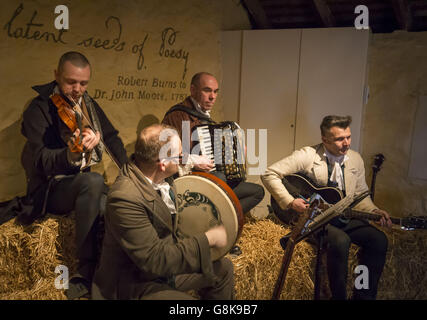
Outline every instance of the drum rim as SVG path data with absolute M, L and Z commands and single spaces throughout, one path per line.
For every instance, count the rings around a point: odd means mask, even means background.
M 238 230 L 237 234 L 236 241 L 238 240 L 241 234 L 243 228 L 244 222 L 244 216 L 242 208 L 239 200 L 234 192 L 224 181 L 212 174 L 204 172 L 191 172 L 190 175 L 201 176 L 206 178 L 210 180 L 220 187 L 229 197 L 235 208 L 237 216 L 238 226 Z

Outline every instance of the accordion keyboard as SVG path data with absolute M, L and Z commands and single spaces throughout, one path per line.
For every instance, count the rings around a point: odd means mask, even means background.
M 246 168 L 244 152 L 244 142 L 240 131 L 235 130 L 241 130 L 237 124 L 233 122 L 223 122 L 219 124 L 200 125 L 195 127 L 198 137 L 201 154 L 206 156 L 215 163 L 215 167 L 209 172 L 218 171 L 223 172 L 228 180 L 234 180 L 241 181 L 245 179 L 246 175 Z
M 209 158 L 210 160 L 215 161 L 214 154 L 214 150 L 211 141 L 211 137 L 210 133 L 209 128 L 208 126 L 200 126 L 196 128 L 199 139 L 200 149 L 202 154 Z M 217 171 L 216 170 L 215 166 L 214 168 L 210 170 L 210 172 L 215 171 Z

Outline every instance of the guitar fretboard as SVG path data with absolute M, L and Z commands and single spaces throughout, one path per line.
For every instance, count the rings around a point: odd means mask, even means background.
M 371 213 L 354 210 L 349 209 L 344 212 L 343 216 L 347 218 L 360 218 L 375 221 L 379 221 L 382 217 L 382 215 L 375 213 Z M 390 221 L 391 220 L 393 224 L 402 225 L 402 219 L 398 218 L 390 217 Z

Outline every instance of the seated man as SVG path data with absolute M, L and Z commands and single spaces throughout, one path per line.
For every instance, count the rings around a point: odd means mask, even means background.
M 203 233 L 183 239 L 177 229 L 175 190 L 172 176 L 178 171 L 179 160 L 182 149 L 180 140 L 175 130 L 165 125 L 153 125 L 143 130 L 137 140 L 135 147 L 135 153 L 128 164 L 125 164 L 109 193 L 105 218 L 105 235 L 99 268 L 95 274 L 92 290 L 92 299 L 193 299 L 185 292 L 196 289 L 202 299 L 232 299 L 234 295 L 233 265 L 228 259 L 222 258 L 214 262 L 211 262 L 210 247 L 226 247 L 226 234 L 224 226 L 216 226 Z M 163 130 L 169 130 L 167 141 L 161 141 L 160 136 Z M 166 155 L 162 155 L 162 147 L 168 143 L 171 151 Z
M 289 156 L 271 165 L 262 177 L 262 181 L 282 209 L 290 208 L 297 212 L 303 212 L 308 206 L 307 202 L 301 198 L 294 198 L 283 185 L 282 179 L 289 174 L 300 173 L 305 175 L 318 185 L 325 186 L 337 187 L 345 194 L 361 194 L 367 191 L 368 187 L 365 180 L 365 170 L 363 161 L 359 153 L 350 150 L 351 136 L 350 125 L 352 117 L 326 116 L 320 125 L 322 144 L 303 148 L 294 152 Z M 351 243 L 355 243 L 362 248 L 361 265 L 367 265 L 369 272 L 369 289 L 355 289 L 353 299 L 375 299 L 377 294 L 377 286 L 384 266 L 388 243 L 385 234 L 373 226 L 367 220 L 355 219 L 347 219 L 336 217 L 326 226 L 328 247 L 327 256 L 327 267 L 332 298 L 342 300 L 347 298 L 346 287 L 348 268 L 348 256 Z M 379 223 L 383 226 L 390 226 L 391 222 L 388 213 L 375 207 L 370 197 L 366 197 L 354 207 L 358 210 L 380 213 L 382 217 Z
M 175 128 L 180 135 L 182 140 L 186 139 L 191 142 L 190 134 L 195 126 L 200 124 L 215 123 L 210 117 L 210 113 L 216 100 L 219 90 L 217 81 L 213 75 L 205 72 L 201 72 L 194 75 L 191 81 L 190 91 L 191 95 L 178 105 L 173 107 L 166 113 L 162 122 Z M 215 175 L 228 183 L 238 198 L 241 204 L 243 212 L 247 213 L 259 203 L 264 197 L 264 190 L 261 185 L 247 182 L 232 182 L 227 180 L 224 174 L 216 171 Z M 207 172 L 214 167 L 214 163 L 202 161 L 198 162 L 193 160 L 194 169 Z M 189 121 L 190 132 L 183 132 L 182 128 L 185 121 Z
M 27 139 L 22 154 L 22 161 L 27 177 L 27 190 L 26 201 L 34 208 L 18 215 L 18 220 L 27 225 L 48 212 L 54 214 L 66 214 L 74 210 L 76 222 L 76 243 L 78 263 L 77 274 L 70 280 L 69 289 L 65 292 L 69 299 L 77 298 L 88 293 L 98 257 L 97 242 L 98 222 L 103 213 L 108 189 L 101 174 L 90 171 L 91 166 L 100 162 L 106 150 L 114 157 L 116 164 L 120 166 L 127 161 L 126 152 L 118 133 L 96 101 L 88 95 L 87 90 L 91 75 L 91 67 L 86 57 L 78 52 L 67 52 L 60 58 L 55 75 L 55 80 L 47 84 L 32 87 L 38 93 L 23 114 L 22 133 Z M 71 119 L 76 120 L 73 125 L 79 124 L 80 128 L 73 128 Z M 67 115 L 64 121 L 63 114 Z

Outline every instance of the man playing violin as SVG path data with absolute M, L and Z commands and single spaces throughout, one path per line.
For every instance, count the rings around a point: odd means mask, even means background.
M 306 147 L 295 151 L 289 156 L 271 165 L 261 178 L 265 186 L 283 210 L 290 209 L 296 212 L 303 212 L 309 205 L 303 198 L 294 198 L 283 185 L 282 179 L 289 174 L 302 173 L 318 185 L 338 188 L 346 195 L 359 195 L 369 190 L 365 180 L 365 170 L 363 161 L 360 154 L 350 149 L 351 139 L 351 132 L 350 127 L 351 117 L 331 116 L 326 116 L 320 126 L 322 143 L 314 146 Z M 354 289 L 353 299 L 375 299 L 379 280 L 384 266 L 388 243 L 385 234 L 365 220 L 353 218 L 349 219 L 336 217 L 326 226 L 328 247 L 327 256 L 327 265 L 330 287 L 333 299 L 343 300 L 347 298 L 346 288 L 348 269 L 348 259 L 350 244 L 354 243 L 362 248 L 362 253 L 359 264 L 367 266 L 369 273 L 369 288 Z M 391 221 L 388 213 L 375 206 L 370 197 L 366 197 L 354 207 L 358 210 L 372 212 L 382 215 L 379 224 L 383 226 L 391 226 Z
M 30 214 L 18 217 L 21 222 L 28 224 L 43 216 L 48 212 L 54 214 L 66 214 L 74 210 L 76 222 L 76 246 L 78 262 L 77 275 L 70 280 L 66 293 L 69 299 L 78 298 L 89 291 L 98 256 L 97 239 L 99 220 L 105 210 L 106 194 L 108 190 L 101 175 L 90 171 L 91 166 L 101 161 L 104 152 L 108 151 L 117 165 L 121 167 L 127 160 L 126 152 L 116 130 L 98 104 L 86 92 L 91 76 L 91 67 L 86 57 L 79 52 L 66 52 L 60 59 L 55 74 L 55 80 L 47 84 L 32 87 L 38 94 L 23 113 L 22 133 L 27 139 L 22 155 L 22 161 L 27 177 L 27 199 L 33 203 L 33 209 Z

